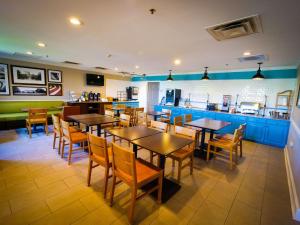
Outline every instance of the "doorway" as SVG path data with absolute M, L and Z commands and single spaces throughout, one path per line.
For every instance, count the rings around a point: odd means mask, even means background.
M 155 110 L 154 109 L 154 105 L 157 105 L 159 102 L 159 91 L 160 83 L 158 82 L 148 82 L 147 95 L 147 112 Z

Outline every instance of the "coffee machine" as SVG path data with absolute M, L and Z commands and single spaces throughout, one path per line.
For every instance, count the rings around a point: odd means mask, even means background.
M 232 96 L 230 95 L 223 95 L 223 101 L 221 111 L 228 112 L 229 112 L 230 107 L 231 103 Z
M 99 93 L 94 93 L 91 91 L 88 95 L 88 100 L 91 101 L 99 101 L 101 96 L 101 94 Z

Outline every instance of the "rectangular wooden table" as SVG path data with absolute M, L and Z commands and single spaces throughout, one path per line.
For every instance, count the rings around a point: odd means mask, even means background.
M 118 120 L 112 117 L 107 116 L 98 114 L 79 114 L 81 115 L 76 115 L 68 116 L 70 119 L 76 122 L 86 125 L 86 132 L 89 132 L 89 127 L 92 126 L 97 126 L 97 135 L 100 136 L 101 136 L 101 125 L 104 124 L 112 124 L 116 122 L 118 122 Z
M 212 139 L 215 131 L 217 131 L 231 124 L 230 122 L 220 121 L 221 120 L 216 120 L 206 118 L 195 120 L 184 124 L 186 125 L 194 127 L 201 128 L 202 130 L 200 146 L 200 158 L 206 159 L 206 152 L 205 139 L 206 131 L 210 131 L 210 139 Z
M 163 116 L 161 115 L 166 115 L 166 113 L 165 112 L 155 111 L 154 111 L 147 112 L 147 115 L 149 115 L 153 116 L 155 121 L 157 121 L 157 118 Z
M 159 167 L 164 170 L 165 168 L 165 164 L 166 156 L 194 142 L 193 140 L 181 137 L 166 133 L 159 133 L 154 135 L 142 138 L 132 141 L 134 150 L 135 152 L 137 149 L 137 147 L 140 147 L 156 153 L 159 155 Z M 169 199 L 180 189 L 180 185 L 164 177 L 163 183 L 162 198 L 162 202 L 166 202 Z M 154 185 L 152 184 L 143 187 L 146 189 L 150 188 Z M 153 195 L 156 196 L 156 194 L 154 191 Z

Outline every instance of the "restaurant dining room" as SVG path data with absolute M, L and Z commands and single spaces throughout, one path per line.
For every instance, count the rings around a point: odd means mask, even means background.
M 300 225 L 300 5 L 299 0 L 229 0 L 225 1 L 185 0 L 78 0 L 74 1 L 66 0 L 0 0 L 0 225 L 199 225 Z

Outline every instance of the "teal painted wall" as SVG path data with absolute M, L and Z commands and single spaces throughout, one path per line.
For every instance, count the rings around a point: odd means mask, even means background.
M 241 71 L 239 72 L 213 72 L 209 73 L 209 76 L 211 80 L 230 80 L 247 79 L 251 79 L 253 75 L 254 75 L 256 71 Z M 267 79 L 283 79 L 296 78 L 297 76 L 297 69 L 280 69 L 276 70 L 266 70 L 262 71 L 262 73 L 265 77 Z M 167 75 L 152 75 L 154 76 L 149 76 L 143 77 L 137 76 L 132 78 L 132 81 L 166 81 L 167 77 Z M 173 76 L 174 80 L 200 80 L 203 75 L 204 74 L 201 73 L 197 74 L 181 74 L 175 75 Z

